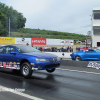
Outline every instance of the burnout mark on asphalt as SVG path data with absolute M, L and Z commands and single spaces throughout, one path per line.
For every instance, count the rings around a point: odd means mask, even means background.
M 74 70 L 68 69 L 56 68 L 59 70 L 69 71 L 74 72 L 86 73 L 91 74 L 95 74 L 100 75 L 100 73 L 90 72 L 84 71 Z

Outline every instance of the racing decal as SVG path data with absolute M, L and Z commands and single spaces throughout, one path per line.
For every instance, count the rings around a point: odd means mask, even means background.
M 30 64 L 33 66 L 35 66 L 35 64 L 33 63 Z
M 17 67 L 18 71 L 20 68 L 19 64 Z
M 0 66 L 2 66 L 2 62 L 0 62 Z
M 89 62 L 88 66 L 87 67 L 99 69 L 100 67 L 100 63 L 94 62 Z
M 46 38 L 31 38 L 31 44 L 34 45 L 46 45 Z
M 38 70 L 38 68 L 36 68 L 32 67 L 32 70 Z
M 13 64 L 14 67 L 17 67 L 17 65 L 15 61 Z
M 3 62 L 3 68 L 7 67 L 6 66 L 6 62 Z
M 6 68 L 13 69 L 18 69 L 16 67 L 12 67 L 6 66 Z
M 17 64 L 20 64 L 20 62 L 17 62 Z
M 1 62 L 0 60 L 0 67 L 13 69 L 20 69 L 20 65 L 19 64 L 21 63 L 17 62 L 18 63 L 14 62 Z

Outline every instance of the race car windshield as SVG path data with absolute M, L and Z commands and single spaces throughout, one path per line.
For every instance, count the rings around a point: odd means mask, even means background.
M 100 49 L 96 49 L 97 52 L 100 52 Z
M 27 46 L 15 46 L 15 47 L 19 53 L 23 53 L 36 52 L 40 52 L 40 51 L 34 48 L 35 47 Z

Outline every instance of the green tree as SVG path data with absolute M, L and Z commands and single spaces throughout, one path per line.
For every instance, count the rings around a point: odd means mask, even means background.
M 4 27 L 0 21 L 0 35 L 1 37 L 4 32 Z

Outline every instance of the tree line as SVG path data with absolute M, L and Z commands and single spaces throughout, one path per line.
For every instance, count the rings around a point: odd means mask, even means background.
M 83 41 L 86 40 L 86 35 L 72 33 L 66 32 L 53 31 L 42 29 L 44 30 L 39 29 L 35 29 L 25 28 L 21 28 L 19 29 L 15 32 L 13 32 L 10 34 L 14 37 L 20 37 L 35 38 L 45 38 L 60 39 L 68 39 L 79 40 Z M 87 39 L 91 39 L 91 37 L 89 36 L 87 36 Z
M 7 36 L 9 29 L 9 17 L 10 19 L 10 27 L 12 31 L 12 29 L 15 30 L 20 28 L 24 28 L 25 27 L 26 19 L 23 15 L 23 14 L 12 8 L 14 7 L 10 6 L 10 7 L 5 4 L 0 2 L 0 36 Z

